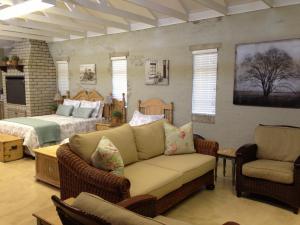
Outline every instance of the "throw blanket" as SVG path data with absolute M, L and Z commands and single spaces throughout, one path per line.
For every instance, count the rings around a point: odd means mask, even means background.
M 60 127 L 58 123 L 37 119 L 36 119 L 28 117 L 21 117 L 17 118 L 5 119 L 4 121 L 10 122 L 17 123 L 30 126 L 34 128 L 37 134 L 39 142 L 40 147 L 41 146 L 47 143 L 55 142 L 59 142 L 60 140 Z

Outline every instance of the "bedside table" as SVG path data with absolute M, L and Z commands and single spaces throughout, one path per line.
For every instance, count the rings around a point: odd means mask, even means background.
M 123 124 L 112 125 L 114 124 L 110 123 L 96 123 L 96 130 L 98 131 L 105 130 L 120 126 L 121 125 Z

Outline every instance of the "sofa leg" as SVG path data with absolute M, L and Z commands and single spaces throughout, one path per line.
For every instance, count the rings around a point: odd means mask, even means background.
M 236 194 L 238 198 L 242 197 L 242 195 L 241 191 L 236 191 Z
M 294 214 L 298 214 L 298 207 L 292 207 L 292 209 L 294 213 Z
M 215 185 L 214 184 L 210 184 L 206 186 L 206 189 L 209 190 L 214 190 L 215 189 Z

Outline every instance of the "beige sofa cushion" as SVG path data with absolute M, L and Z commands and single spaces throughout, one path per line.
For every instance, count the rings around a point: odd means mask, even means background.
M 160 120 L 158 121 L 144 125 L 132 127 L 134 133 L 139 159 L 148 159 L 163 154 L 165 146 L 165 139 L 164 130 L 163 123 L 164 125 L 164 120 Z
M 300 154 L 300 128 L 281 127 L 273 126 L 258 126 L 255 131 L 255 142 L 258 146 L 257 157 L 260 159 L 266 159 L 284 161 L 294 162 Z
M 84 134 L 77 134 L 70 138 L 71 150 L 77 154 L 83 159 L 89 163 L 91 163 L 91 156 L 96 149 L 99 142 L 103 136 L 107 137 L 119 150 L 123 160 L 125 166 L 138 161 L 138 159 L 135 141 L 132 129 L 128 124 L 125 124 L 116 128 Z
M 142 161 L 146 164 L 160 167 L 161 168 L 170 169 L 182 173 L 180 179 L 183 184 L 187 183 L 203 175 L 211 170 L 214 170 L 216 161 L 215 157 L 207 155 L 195 153 L 190 154 L 176 155 L 169 156 L 163 155 L 148 160 Z
M 192 224 L 181 221 L 174 219 L 163 216 L 158 216 L 153 219 L 157 221 L 158 221 L 166 225 L 192 225 Z
M 244 164 L 242 168 L 242 174 L 249 177 L 259 178 L 263 179 L 280 183 L 289 184 L 293 183 L 293 163 L 289 162 L 276 161 L 272 160 L 254 160 L 256 161 L 249 162 Z
M 113 225 L 121 225 L 119 224 L 126 225 L 161 225 L 164 223 L 159 222 L 147 217 L 144 217 L 140 215 L 123 208 L 111 203 L 106 201 L 99 197 L 88 193 L 82 192 L 75 200 L 72 206 L 85 212 L 92 215 L 96 216 L 105 221 Z
M 163 168 L 156 166 L 150 165 L 142 161 L 130 165 L 125 167 L 124 172 L 124 176 L 129 179 L 131 184 L 130 191 L 131 196 L 135 196 L 139 195 L 148 194 L 155 196 L 159 199 L 169 193 L 177 189 L 183 185 L 180 178 L 182 174 L 179 172 L 172 170 Z

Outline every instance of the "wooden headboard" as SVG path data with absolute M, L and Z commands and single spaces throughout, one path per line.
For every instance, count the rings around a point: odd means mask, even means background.
M 111 119 L 111 115 L 112 111 L 117 110 L 121 111 L 123 114 L 123 119 L 125 123 L 126 121 L 126 112 L 125 101 L 125 97 L 123 94 L 123 99 L 120 101 L 116 99 L 112 99 L 112 104 L 104 104 L 103 115 L 103 117 L 107 119 Z M 80 91 L 72 98 L 70 99 L 77 100 L 96 101 L 105 101 L 105 98 L 99 93 L 95 90 L 89 92 L 84 90 L 81 91 Z
M 78 100 L 95 101 L 104 101 L 104 97 L 96 91 L 94 90 L 89 92 L 87 91 L 81 90 L 83 91 L 78 92 L 73 98 L 70 98 L 74 100 Z
M 155 115 L 164 114 L 165 120 L 166 118 L 169 122 L 169 123 L 173 124 L 173 116 L 174 106 L 173 102 L 172 102 L 168 104 L 164 103 L 162 100 L 155 98 L 151 99 L 150 99 L 143 101 L 139 100 L 138 103 L 138 110 L 142 113 L 146 115 Z

